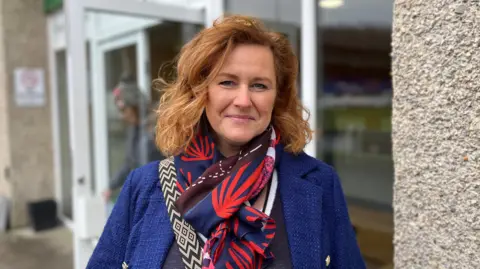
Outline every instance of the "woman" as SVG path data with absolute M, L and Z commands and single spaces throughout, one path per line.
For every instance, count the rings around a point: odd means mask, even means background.
M 298 68 L 297 60 L 287 39 L 281 35 L 267 31 L 258 20 L 241 16 L 231 16 L 215 23 L 213 27 L 203 30 L 191 41 L 183 47 L 178 60 L 176 80 L 166 88 L 159 105 L 157 128 L 157 145 L 167 156 L 174 156 L 159 163 L 152 163 L 131 173 L 89 263 L 89 268 L 139 268 L 365 268 L 356 242 L 338 177 L 332 168 L 301 151 L 312 136 L 308 123 L 302 118 L 303 108 L 297 97 L 296 83 Z

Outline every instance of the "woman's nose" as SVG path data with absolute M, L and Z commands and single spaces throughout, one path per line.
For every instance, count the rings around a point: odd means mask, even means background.
M 252 103 L 251 98 L 251 93 L 248 86 L 247 85 L 243 85 L 239 87 L 238 86 L 236 93 L 234 101 L 234 105 L 240 107 L 247 107 L 251 106 Z

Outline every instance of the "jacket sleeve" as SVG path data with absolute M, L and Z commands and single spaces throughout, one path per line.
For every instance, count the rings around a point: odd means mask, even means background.
M 122 268 L 122 264 L 124 260 L 125 253 L 130 233 L 131 226 L 135 204 L 133 198 L 134 186 L 131 185 L 135 181 L 137 170 L 133 170 L 128 177 L 123 187 L 118 199 L 112 212 L 108 219 L 98 243 L 96 246 L 87 266 L 87 269 L 95 269 L 99 268 L 106 269 L 115 269 Z
M 332 213 L 334 217 L 331 223 L 331 230 L 334 234 L 330 237 L 333 241 L 331 243 L 332 250 L 331 265 L 329 268 L 340 269 L 364 269 L 366 267 L 358 246 L 355 233 L 349 217 L 347 206 L 339 178 L 336 172 L 332 168 L 332 175 L 331 190 L 334 200 L 329 202 L 333 203 L 333 211 Z

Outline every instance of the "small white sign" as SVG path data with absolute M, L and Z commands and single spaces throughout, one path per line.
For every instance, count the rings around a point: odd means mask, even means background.
M 44 70 L 40 68 L 17 68 L 14 72 L 15 101 L 17 106 L 26 107 L 37 107 L 45 105 L 45 89 Z

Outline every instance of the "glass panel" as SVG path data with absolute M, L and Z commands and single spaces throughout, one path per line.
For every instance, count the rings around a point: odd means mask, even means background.
M 180 51 L 181 47 L 203 28 L 203 26 L 194 24 L 173 22 L 164 22 L 149 29 L 148 34 L 150 42 L 150 48 L 151 77 L 154 78 L 161 76 L 166 79 L 170 79 L 175 75 L 174 68 L 174 59 Z M 158 101 L 161 93 L 158 89 L 152 91 L 152 100 Z
M 88 98 L 88 120 L 90 127 L 90 141 L 91 145 L 94 145 L 94 135 L 95 127 L 93 123 L 93 108 L 92 91 L 93 85 L 92 87 L 91 66 L 91 58 L 90 43 L 86 41 L 86 53 L 87 61 L 86 59 L 87 71 L 87 76 Z M 94 193 L 96 189 L 96 183 L 95 162 L 94 153 L 95 153 L 92 149 L 90 152 L 90 156 L 91 182 L 91 189 Z
M 108 128 L 108 147 L 109 169 L 109 174 L 112 176 L 121 169 L 124 162 L 127 151 L 126 142 L 127 144 L 129 130 L 131 126 L 128 122 L 124 121 L 123 115 L 116 106 L 114 100 L 114 89 L 117 87 L 123 76 L 131 76 L 131 87 L 137 86 L 136 72 L 136 45 L 132 45 L 130 46 L 110 51 L 105 54 L 105 67 L 106 65 L 105 75 L 106 105 L 105 103 Z
M 323 131 L 318 144 L 319 158 L 333 166 L 339 174 L 348 203 L 352 222 L 356 229 L 360 248 L 368 264 L 372 266 L 387 266 L 392 263 L 393 255 L 392 239 L 393 235 L 392 196 L 394 174 L 391 147 L 391 107 L 392 89 L 390 75 L 390 42 L 391 30 L 382 25 L 371 27 L 367 26 L 360 28 L 345 25 L 333 27 L 326 26 L 322 31 L 320 48 L 321 52 L 319 75 L 323 80 L 320 85 L 317 115 L 318 125 Z
M 55 53 L 57 85 L 57 94 L 58 98 L 57 103 L 59 113 L 58 116 L 60 153 L 61 185 L 61 202 L 62 214 L 69 219 L 73 219 L 72 204 L 72 159 L 70 147 L 69 121 L 68 110 L 67 70 L 66 69 L 66 51 L 60 51 Z

